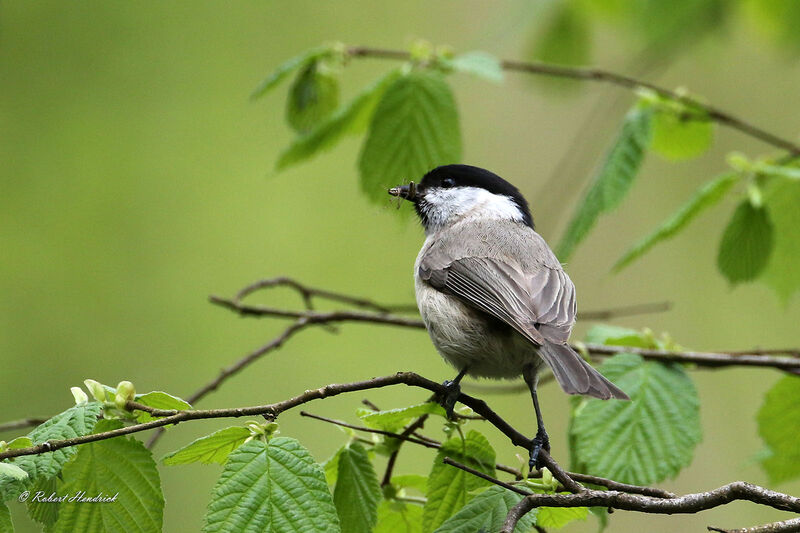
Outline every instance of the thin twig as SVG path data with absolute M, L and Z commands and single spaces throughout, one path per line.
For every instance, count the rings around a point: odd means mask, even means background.
M 0 432 L 13 431 L 11 430 L 24 429 L 30 427 L 37 426 L 45 422 L 48 419 L 36 418 L 27 418 L 19 420 L 12 421 L 0 424 Z
M 478 477 L 482 478 L 516 493 L 526 496 L 531 494 L 531 492 L 521 489 L 514 485 L 502 481 L 472 468 L 468 466 L 453 460 L 449 457 L 444 457 L 443 460 L 444 463 L 458 468 Z
M 788 520 L 766 524 L 764 525 L 744 528 L 724 529 L 710 526 L 706 527 L 709 531 L 713 531 L 721 533 L 794 533 L 800 531 L 800 517 Z
M 690 108 L 702 110 L 709 119 L 796 155 L 800 155 L 800 146 L 788 140 L 766 131 L 729 113 L 691 97 L 646 81 L 598 68 L 576 67 L 537 62 L 528 62 L 512 60 L 501 60 L 501 68 L 505 70 L 579 80 L 606 83 L 632 90 L 646 88 L 665 98 L 683 103 Z M 372 57 L 397 60 L 410 60 L 410 53 L 399 50 L 391 50 L 360 46 L 354 46 L 347 49 L 348 57 Z
M 330 423 L 339 426 L 359 431 L 382 435 L 401 440 L 411 442 L 430 448 L 438 449 L 441 446 L 433 443 L 426 440 L 415 438 L 409 435 L 405 435 L 388 431 L 353 425 L 339 420 L 332 419 L 304 411 L 299 411 L 301 416 L 310 418 Z

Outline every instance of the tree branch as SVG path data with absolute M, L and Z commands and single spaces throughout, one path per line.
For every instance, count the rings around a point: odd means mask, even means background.
M 0 424 L 0 432 L 13 431 L 11 430 L 23 429 L 29 427 L 37 426 L 45 422 L 48 419 L 34 418 L 28 418 L 19 420 L 12 421 Z
M 800 518 L 796 518 L 753 527 L 732 529 L 723 529 L 709 526 L 707 530 L 723 533 L 792 533 L 800 531 Z
M 574 67 L 538 62 L 527 62 L 511 60 L 501 60 L 501 66 L 503 70 L 550 76 L 584 81 L 601 82 L 632 90 L 643 88 L 651 90 L 661 96 L 684 104 L 691 108 L 702 109 L 709 119 L 779 148 L 787 151 L 792 155 L 800 155 L 800 147 L 791 141 L 773 134 L 720 109 L 690 97 L 646 81 L 598 68 Z M 396 60 L 411 60 L 410 53 L 400 50 L 391 50 L 360 46 L 355 46 L 347 48 L 347 55 L 351 57 L 371 57 Z

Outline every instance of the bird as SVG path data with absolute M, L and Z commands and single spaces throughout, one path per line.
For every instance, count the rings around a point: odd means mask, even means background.
M 425 174 L 418 184 L 399 185 L 388 190 L 388 194 L 412 202 L 427 236 L 414 265 L 414 281 L 417 306 L 433 344 L 442 358 L 458 371 L 456 378 L 443 383 L 447 392 L 442 403 L 450 417 L 460 392 L 460 382 L 465 375 L 498 379 L 523 378 L 529 388 L 537 420 L 537 433 L 531 441 L 529 467 L 542 468 L 541 450 L 550 451 L 549 437 L 545 428 L 537 395 L 538 374 L 544 364 L 548 365 L 564 392 L 602 399 L 630 400 L 628 395 L 596 370 L 569 346 L 568 340 L 576 318 L 576 291 L 573 283 L 546 242 L 536 231 L 527 201 L 515 186 L 488 170 L 464 164 L 437 166 Z

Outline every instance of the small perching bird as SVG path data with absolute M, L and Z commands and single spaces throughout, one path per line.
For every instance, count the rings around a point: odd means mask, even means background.
M 537 375 L 543 361 L 548 364 L 562 389 L 569 394 L 582 394 L 601 399 L 629 399 L 627 395 L 593 368 L 567 344 L 576 316 L 576 299 L 574 285 L 545 241 L 535 230 L 527 202 L 517 188 L 490 171 L 467 165 L 439 166 L 427 173 L 419 183 L 393 187 L 388 193 L 413 202 L 427 236 L 414 267 L 416 299 L 423 321 L 436 348 L 443 358 L 459 371 L 456 379 L 444 382 L 450 391 L 444 402 L 450 414 L 460 390 L 459 383 L 464 375 L 493 378 L 516 378 L 522 375 L 530 390 L 537 418 L 537 432 L 530 451 L 530 468 L 540 467 L 538 457 L 541 449 L 550 450 L 536 393 Z

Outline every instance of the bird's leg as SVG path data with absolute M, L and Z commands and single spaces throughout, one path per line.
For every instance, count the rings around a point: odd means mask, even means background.
M 446 390 L 441 403 L 442 407 L 445 409 L 448 419 L 453 419 L 453 412 L 455 404 L 461 391 L 460 387 L 460 383 L 467 371 L 468 367 L 464 366 L 460 371 L 456 377 L 452 380 L 446 380 L 442 383 Z
M 542 468 L 543 464 L 539 459 L 539 452 L 543 449 L 549 453 L 550 449 L 549 437 L 546 432 L 543 421 L 536 391 L 538 380 L 537 368 L 531 366 L 524 369 L 523 376 L 530 390 L 531 395 L 537 419 L 537 432 L 531 443 L 529 465 L 531 471 Z

